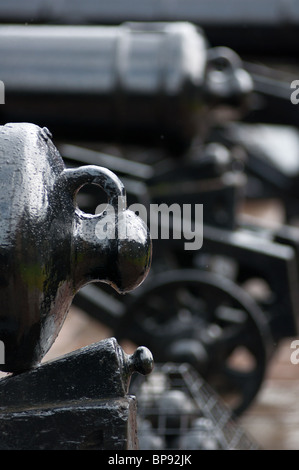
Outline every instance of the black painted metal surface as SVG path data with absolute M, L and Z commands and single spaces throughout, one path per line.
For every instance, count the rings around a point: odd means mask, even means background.
M 1 305 L 0 324 L 0 340 L 5 344 L 5 362 L 0 369 L 11 372 L 19 372 L 37 364 L 49 349 L 60 330 L 75 293 L 85 284 L 95 281 L 102 281 L 110 284 L 119 292 L 124 293 L 138 286 L 148 274 L 151 257 L 151 243 L 147 227 L 134 213 L 126 210 L 125 190 L 119 179 L 107 169 L 94 166 L 81 167 L 73 170 L 65 169 L 62 159 L 51 140 L 49 132 L 34 125 L 33 124 L 8 124 L 0 128 L 1 191 L 0 196 L 1 223 L 0 230 L 0 301 Z M 107 194 L 108 202 L 117 210 L 114 223 L 117 234 L 130 223 L 130 231 L 121 238 L 117 237 L 100 240 L 96 233 L 97 224 L 103 222 L 105 214 L 92 215 L 83 213 L 76 205 L 76 194 L 80 187 L 89 182 L 101 186 Z
M 132 374 L 136 372 L 147 375 L 153 370 L 153 359 L 151 353 L 145 348 L 139 348 L 130 356 L 124 353 L 114 338 L 109 338 L 76 351 L 17 375 L 8 376 L 0 381 L 0 449 L 21 450 L 73 450 L 121 450 L 138 448 L 136 417 L 136 404 L 135 397 L 127 394 Z
M 214 388 L 210 387 L 203 378 L 190 364 L 166 362 L 162 364 L 155 364 L 155 370 L 147 377 L 135 376 L 131 385 L 131 390 L 137 397 L 139 413 L 138 417 L 139 443 L 141 450 L 158 450 L 167 449 L 173 452 L 177 450 L 258 450 L 259 446 L 252 437 L 245 433 L 237 421 L 232 415 L 231 410 L 216 393 Z

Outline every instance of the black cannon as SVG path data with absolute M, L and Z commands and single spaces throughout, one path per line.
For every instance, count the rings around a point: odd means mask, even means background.
M 1 218 L 0 283 L 1 312 L 0 316 L 1 370 L 12 374 L 0 381 L 1 396 L 0 449 L 122 449 L 137 448 L 135 399 L 127 394 L 132 372 L 149 373 L 153 366 L 151 353 L 144 347 L 128 357 L 113 338 L 95 344 L 49 363 L 39 364 L 57 337 L 75 294 L 83 285 L 96 281 L 107 282 L 120 292 L 125 293 L 137 287 L 147 276 L 151 258 L 151 243 L 146 225 L 126 208 L 125 190 L 119 179 L 110 171 L 105 168 L 86 166 L 72 170 L 66 169 L 47 129 L 26 123 L 11 124 L 0 127 L 1 170 L 0 197 Z M 111 204 L 120 206 L 114 223 L 117 234 L 114 238 L 99 239 L 96 234 L 96 225 L 104 223 L 105 214 L 93 215 L 84 213 L 77 207 L 76 194 L 80 187 L 88 182 L 100 186 L 106 193 Z M 120 232 L 126 223 L 130 223 L 130 234 L 120 237 Z

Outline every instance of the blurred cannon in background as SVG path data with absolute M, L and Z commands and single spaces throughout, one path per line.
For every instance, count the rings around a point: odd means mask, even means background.
M 4 450 L 41 449 L 137 449 L 135 398 L 127 395 L 131 375 L 135 372 L 149 374 L 153 366 L 152 354 L 145 348 L 139 348 L 130 356 L 123 351 L 113 337 L 40 365 L 41 361 L 53 344 L 61 329 L 75 294 L 82 286 L 95 281 L 107 282 L 119 292 L 130 291 L 142 283 L 148 273 L 151 257 L 151 243 L 148 230 L 142 221 L 126 208 L 125 190 L 120 180 L 110 170 L 89 165 L 72 170 L 66 169 L 60 155 L 52 141 L 50 131 L 30 123 L 11 123 L 0 127 L 0 207 L 1 211 L 0 242 L 0 340 L 3 347 L 0 369 L 11 374 L 0 380 L 0 448 Z M 102 223 L 103 214 L 91 217 L 78 211 L 75 200 L 76 193 L 85 182 L 92 182 L 102 188 L 111 204 L 122 202 L 122 209 L 113 221 L 119 235 L 123 224 L 130 220 L 130 236 L 101 240 L 95 234 L 95 224 Z
M 57 138 L 114 142 L 164 146 L 174 153 L 181 153 L 189 147 L 192 139 L 204 131 L 202 120 L 206 121 L 209 108 L 223 103 L 241 105 L 252 88 L 250 76 L 242 68 L 238 56 L 226 48 L 209 50 L 203 33 L 190 23 L 158 24 L 126 24 L 116 27 L 34 26 L 0 26 L 0 52 L 2 59 L 1 79 L 5 84 L 6 105 L 1 110 L 0 118 L 3 123 L 13 120 L 32 122 L 48 126 Z
M 298 109 L 290 100 L 290 84 L 296 78 L 295 69 L 288 72 L 254 62 L 242 61 L 234 51 L 225 47 L 211 47 L 204 32 L 190 23 L 161 23 L 128 23 L 112 27 L 86 26 L 2 26 L 0 31 L 2 64 L 1 79 L 5 84 L 6 105 L 1 109 L 0 119 L 3 124 L 10 121 L 27 121 L 51 128 L 56 138 L 97 143 L 110 142 L 121 144 L 138 144 L 147 148 L 157 146 L 169 152 L 172 157 L 180 155 L 186 160 L 189 146 L 217 141 L 232 149 L 241 147 L 245 156 L 243 163 L 248 177 L 247 196 L 254 199 L 272 196 L 284 198 L 288 222 L 297 216 L 298 198 L 297 183 L 299 171 L 296 163 L 298 150 Z M 289 150 L 279 149 L 276 141 L 278 131 L 281 139 L 292 140 L 294 146 Z M 283 165 L 279 156 L 284 151 Z

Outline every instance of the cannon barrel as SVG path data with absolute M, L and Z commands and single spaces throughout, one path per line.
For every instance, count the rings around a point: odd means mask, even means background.
M 1 79 L 5 86 L 5 104 L 0 111 L 1 122 L 22 121 L 31 122 L 50 128 L 55 137 L 88 139 L 104 141 L 159 144 L 165 145 L 177 151 L 185 149 L 198 131 L 207 104 L 230 103 L 238 105 L 251 90 L 250 76 L 243 70 L 238 57 L 231 50 L 223 49 L 210 50 L 205 37 L 201 31 L 189 22 L 172 23 L 127 23 L 113 27 L 81 26 L 0 26 Z

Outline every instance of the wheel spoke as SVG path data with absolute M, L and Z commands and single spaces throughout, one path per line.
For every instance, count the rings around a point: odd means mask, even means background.
M 267 354 L 266 338 L 272 339 L 259 306 L 237 285 L 216 275 L 198 270 L 178 270 L 167 273 L 160 273 L 154 277 L 153 285 L 148 287 L 131 305 L 130 319 L 125 326 L 126 333 L 142 345 L 148 346 L 160 362 L 172 360 L 177 363 L 180 357 L 190 357 L 190 362 L 198 371 L 215 389 L 223 397 L 230 395 L 238 398 L 238 402 L 231 410 L 236 413 L 243 411 L 251 403 L 263 380 Z M 196 358 L 193 354 L 196 342 L 207 352 L 201 355 L 207 363 L 202 369 L 202 362 L 196 366 Z M 176 351 L 176 355 L 171 360 L 171 351 Z M 184 346 L 190 355 L 184 355 Z

